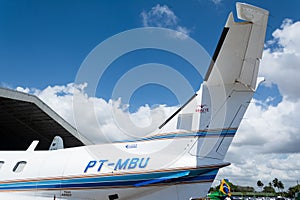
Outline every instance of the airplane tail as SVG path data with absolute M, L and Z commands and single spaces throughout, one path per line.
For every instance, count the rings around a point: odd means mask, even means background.
M 268 17 L 268 11 L 243 3 L 236 3 L 238 19 L 245 20 L 242 22 L 235 22 L 232 13 L 230 13 L 214 54 L 210 66 L 199 91 L 169 119 L 159 128 L 163 128 L 170 119 L 177 120 L 177 129 L 196 133 L 196 140 L 192 146 L 189 153 L 200 158 L 211 158 L 223 160 L 225 155 L 248 106 L 257 86 L 258 67 L 263 51 L 265 35 Z

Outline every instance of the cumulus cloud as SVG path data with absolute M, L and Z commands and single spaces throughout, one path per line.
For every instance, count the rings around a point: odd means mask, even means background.
M 294 22 L 287 18 L 278 29 L 273 32 L 273 39 L 266 42 L 266 47 L 264 51 L 260 71 L 260 75 L 266 77 L 266 85 L 270 87 L 273 83 L 278 86 L 280 92 L 283 97 L 282 101 L 276 106 L 267 104 L 258 100 L 251 103 L 243 121 L 225 159 L 233 164 L 221 170 L 217 179 L 225 178 L 231 178 L 233 182 L 244 185 L 250 185 L 255 186 L 257 180 L 262 180 L 266 185 L 276 177 L 284 183 L 286 188 L 296 185 L 297 177 L 300 177 L 300 169 L 299 165 L 300 153 L 300 128 L 299 121 L 300 115 L 299 111 L 300 107 L 300 95 L 299 91 L 300 79 L 297 77 L 300 72 L 300 39 L 298 36 L 300 33 L 300 22 Z M 273 98 L 269 97 L 266 101 Z M 217 180 L 214 184 L 218 184 Z
M 249 108 L 232 143 L 224 160 L 231 162 L 231 166 L 221 169 L 216 181 L 215 184 L 219 184 L 218 180 L 224 178 L 229 178 L 233 182 L 237 184 L 255 186 L 258 179 L 261 180 L 266 184 L 271 181 L 276 177 L 281 180 L 282 180 L 286 188 L 295 185 L 300 173 L 299 163 L 300 153 L 300 128 L 298 120 L 300 116 L 298 112 L 300 104 L 299 100 L 295 102 L 283 97 L 283 101 L 276 106 L 270 106 L 267 108 L 262 108 L 259 104 L 251 103 Z
M 223 0 L 211 0 L 214 4 L 219 5 L 222 1 Z
M 173 113 L 177 107 L 168 107 L 163 104 L 151 109 L 149 105 L 142 106 L 135 113 L 129 113 L 126 105 L 121 105 L 121 99 L 115 101 L 111 100 L 107 101 L 101 98 L 93 97 L 88 96 L 85 91 L 87 84 L 77 84 L 71 83 L 67 85 L 63 85 L 49 86 L 42 90 L 17 87 L 18 91 L 34 94 L 48 105 L 67 121 L 75 127 L 91 141 L 94 143 L 103 143 L 120 140 L 130 139 L 147 136 L 153 133 L 166 117 Z
M 270 105 L 268 108 L 263 108 L 256 104 L 251 104 L 247 113 L 246 117 L 241 125 L 239 132 L 241 133 L 239 137 L 237 137 L 233 144 L 237 146 L 254 146 L 253 151 L 257 151 L 261 153 L 296 153 L 300 152 L 300 146 L 296 143 L 300 141 L 300 135 L 298 134 L 300 130 L 297 120 L 300 116 L 297 111 L 300 107 L 300 101 L 292 102 L 284 98 L 282 102 L 275 107 Z
M 27 93 L 31 92 L 29 91 L 31 90 L 27 87 L 28 88 L 18 87 L 15 89 L 20 92 Z
M 299 80 L 298 76 L 299 72 L 300 54 L 300 41 L 299 37 L 300 33 L 300 22 L 293 23 L 291 19 L 285 19 L 282 24 L 281 27 L 273 32 L 273 39 L 267 42 L 267 49 L 264 51 L 263 58 L 261 65 L 261 75 L 267 77 L 267 83 L 269 84 L 274 83 L 278 85 L 280 93 L 290 99 L 295 101 L 300 98 L 299 88 Z
M 167 5 L 163 5 L 157 4 L 156 6 L 152 7 L 150 11 L 143 11 L 141 14 L 143 25 L 145 27 L 159 27 L 172 29 L 178 31 L 176 35 L 176 37 L 184 39 L 185 37 L 186 39 L 186 35 L 189 35 L 190 31 L 188 28 L 179 25 L 179 20 L 177 16 L 175 14 Z

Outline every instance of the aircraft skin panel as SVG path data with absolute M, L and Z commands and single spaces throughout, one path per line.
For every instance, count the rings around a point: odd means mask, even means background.
M 162 186 L 156 186 L 140 188 L 113 189 L 109 191 L 107 190 L 96 191 L 92 189 L 86 190 L 72 190 L 74 191 L 66 190 L 56 195 L 52 193 L 47 195 L 43 191 L 37 192 L 35 196 L 30 195 L 26 192 L 22 192 L 0 193 L 0 199 L 11 200 L 21 199 L 24 200 L 104 200 L 109 199 L 108 196 L 114 194 L 118 194 L 118 199 L 135 200 L 142 200 L 165 199 L 186 199 L 188 200 L 191 196 L 192 193 L 194 196 L 198 196 L 199 193 L 205 193 L 210 186 L 212 182 L 202 182 L 204 183 L 199 183 L 183 185 L 177 185 L 161 187 Z
M 185 156 L 179 157 L 175 163 L 166 163 L 162 165 L 166 160 L 166 156 L 160 156 L 153 154 L 148 157 L 136 155 L 131 152 L 120 154 L 119 152 L 108 155 L 106 154 L 101 155 L 90 153 L 94 150 L 98 152 L 111 151 L 116 151 L 112 145 L 97 145 L 92 148 L 82 147 L 52 151 L 16 152 L 8 154 L 0 152 L 0 156 L 4 161 L 11 160 L 0 170 L 0 176 L 3 177 L 2 173 L 8 174 L 6 180 L 1 180 L 0 185 L 0 198 L 4 191 L 14 193 L 20 191 L 28 191 L 32 196 L 32 192 L 39 196 L 51 196 L 56 195 L 56 199 L 61 196 L 61 192 L 66 191 L 71 194 L 76 199 L 81 198 L 82 190 L 93 188 L 93 195 L 97 193 L 101 196 L 105 192 L 119 191 L 121 188 L 127 188 L 121 190 L 125 192 L 124 197 L 128 188 L 134 188 L 130 195 L 150 190 L 157 185 L 170 188 L 173 185 L 186 184 L 188 188 L 191 183 L 205 183 L 213 181 L 219 168 L 229 164 L 218 160 L 214 165 L 209 161 L 203 161 L 202 166 L 196 166 L 196 160 L 191 156 Z M 23 160 L 26 156 L 27 166 L 25 166 L 24 171 L 17 176 L 11 170 L 19 160 Z M 138 187 L 137 184 L 156 179 L 161 177 L 170 177 L 163 181 Z M 133 143 L 119 143 L 117 148 L 121 149 Z M 189 138 L 181 138 L 179 142 L 184 146 Z M 189 172 L 185 175 L 179 176 L 176 175 L 182 172 Z M 149 143 L 142 142 L 138 142 L 138 146 Z M 169 156 L 175 152 L 171 147 Z M 115 163 L 115 167 L 110 165 L 111 161 Z M 152 145 L 159 141 L 153 140 Z M 165 138 L 159 142 L 165 142 Z M 171 136 L 169 140 L 174 140 Z M 103 163 L 103 159 L 108 161 Z M 117 164 L 122 160 L 121 164 Z
M 119 141 L 109 144 L 93 145 L 63 149 L 63 142 L 59 142 L 58 148 L 50 148 L 52 151 L 34 151 L 35 142 L 26 151 L 6 151 L 0 152 L 0 199 L 29 199 L 44 200 L 53 199 L 69 200 L 110 199 L 143 200 L 164 199 L 169 200 L 174 199 L 187 200 L 191 198 L 205 197 L 220 168 L 230 165 L 223 160 L 230 144 L 237 130 L 256 88 L 256 84 L 259 61 L 261 55 L 268 14 L 265 10 L 246 4 L 237 3 L 238 16 L 247 22 L 234 22 L 232 13 L 230 14 L 225 27 L 227 31 L 223 33 L 214 57 L 215 62 L 211 66 L 205 80 L 201 85 L 199 91 L 182 107 L 168 119 L 150 136 Z

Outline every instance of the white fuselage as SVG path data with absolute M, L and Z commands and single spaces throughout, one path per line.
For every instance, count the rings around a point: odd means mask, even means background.
M 108 144 L 88 146 L 65 149 L 50 151 L 30 151 L 0 152 L 0 159 L 3 163 L 0 172 L 0 198 L 12 194 L 16 195 L 20 194 L 37 199 L 109 199 L 109 195 L 117 194 L 120 199 L 140 199 L 138 198 L 147 199 L 147 194 L 151 194 L 151 200 L 157 191 L 160 197 L 164 192 L 167 198 L 184 199 L 205 196 L 220 167 L 226 165 L 220 161 L 216 161 L 212 164 L 211 160 L 201 159 L 201 165 L 198 158 L 190 154 L 189 142 L 194 141 L 194 136 L 185 136 L 181 138 L 174 138 L 169 134 L 164 136 L 164 139 L 153 138 L 146 141 L 128 142 Z M 163 177 L 167 180 L 158 180 Z M 166 140 L 165 137 L 171 137 Z

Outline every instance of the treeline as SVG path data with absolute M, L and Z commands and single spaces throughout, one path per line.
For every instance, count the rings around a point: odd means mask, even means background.
M 230 182 L 229 183 L 229 187 L 230 185 L 231 192 L 250 193 L 258 193 L 257 196 L 259 196 L 259 193 L 271 193 L 275 195 L 273 196 L 279 196 L 290 197 L 290 198 L 294 197 L 294 196 L 296 192 L 300 192 L 300 184 L 296 185 L 292 187 L 288 188 L 288 190 L 284 191 L 285 187 L 284 188 L 284 183 L 276 178 L 270 182 L 266 185 L 260 180 L 258 180 L 256 184 L 260 189 L 260 191 L 256 191 L 254 187 L 248 186 L 242 186 L 236 185 Z M 219 190 L 220 186 L 218 184 L 218 186 L 210 188 L 210 192 L 216 191 Z
M 269 182 L 267 186 L 264 186 L 264 183 L 262 181 L 258 180 L 257 182 L 257 186 L 262 189 L 260 190 L 263 192 L 273 193 L 276 193 L 275 189 L 277 188 L 278 190 L 278 192 L 283 192 L 284 188 L 284 183 L 283 185 L 282 181 L 278 180 L 278 178 L 276 178 L 271 182 Z

